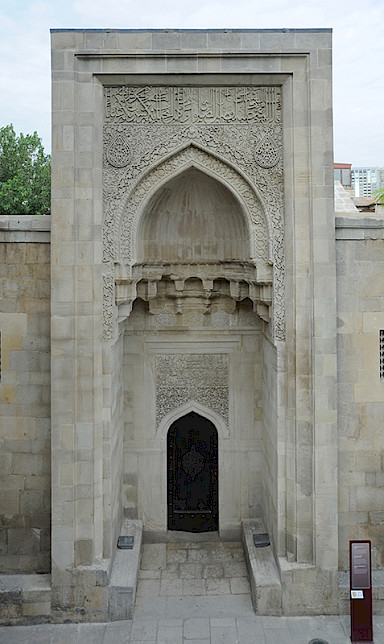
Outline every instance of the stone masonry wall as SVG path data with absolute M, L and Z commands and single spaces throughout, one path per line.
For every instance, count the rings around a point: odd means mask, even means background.
M 50 323 L 50 254 L 49 233 L 50 217 L 4 217 L 0 217 L 0 321 L 1 343 L 0 421 L 0 572 L 13 573 L 49 572 L 50 568 Z
M 368 539 L 372 541 L 372 569 L 384 569 L 384 443 L 383 432 L 384 410 L 384 377 L 380 378 L 380 330 L 384 330 L 384 219 L 379 217 L 359 218 L 336 217 L 338 320 L 338 401 L 339 455 L 339 567 L 343 570 L 349 570 L 349 540 Z

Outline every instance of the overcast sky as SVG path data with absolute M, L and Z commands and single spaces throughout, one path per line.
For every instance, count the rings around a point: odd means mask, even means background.
M 308 0 L 301 2 L 293 0 L 140 0 L 0 0 L 0 126 L 13 123 L 17 132 L 31 133 L 36 130 L 42 138 L 46 151 L 50 150 L 50 28 L 310 28 L 333 27 L 334 119 L 335 161 L 351 163 L 355 166 L 384 166 L 384 0 Z

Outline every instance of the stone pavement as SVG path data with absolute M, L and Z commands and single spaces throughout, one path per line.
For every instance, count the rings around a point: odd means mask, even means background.
M 158 605 L 149 618 L 142 614 L 129 621 L 97 624 L 48 624 L 28 626 L 0 627 L 0 644 L 152 644 L 306 644 L 313 639 L 320 639 L 330 644 L 349 644 L 349 616 L 301 617 L 260 617 L 254 615 L 247 605 L 243 607 L 243 614 L 239 617 L 195 617 L 185 618 L 179 617 L 167 618 L 158 615 Z M 374 644 L 384 644 L 384 616 L 374 617 Z M 177 601 L 172 607 L 177 616 Z M 211 608 L 208 601 L 207 611 Z
M 349 644 L 350 616 L 283 617 L 256 616 L 253 611 L 246 574 L 243 550 L 240 543 L 217 543 L 191 544 L 176 543 L 162 544 L 148 544 L 144 546 L 133 620 L 98 624 L 48 624 L 28 626 L 0 627 L 0 644 L 15 644 L 116 644 L 306 644 L 315 639 L 322 640 L 330 644 Z M 376 616 L 374 620 L 375 644 L 384 644 L 384 616 Z

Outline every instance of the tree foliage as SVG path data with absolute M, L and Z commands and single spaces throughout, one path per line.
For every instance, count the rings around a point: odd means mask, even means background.
M 373 195 L 376 199 L 376 203 L 380 205 L 384 205 L 384 188 L 373 193 Z
M 36 131 L 31 135 L 16 134 L 12 124 L 0 128 L 0 214 L 18 215 L 35 214 L 50 214 L 51 182 L 51 170 L 50 155 L 45 155 L 41 140 Z

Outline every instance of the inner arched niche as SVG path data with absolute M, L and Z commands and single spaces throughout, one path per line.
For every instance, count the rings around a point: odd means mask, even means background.
M 232 194 L 223 184 L 192 166 L 170 180 L 157 191 L 150 201 L 143 217 L 138 237 L 138 263 L 194 263 L 244 261 L 249 260 L 249 246 L 247 226 L 240 205 Z

